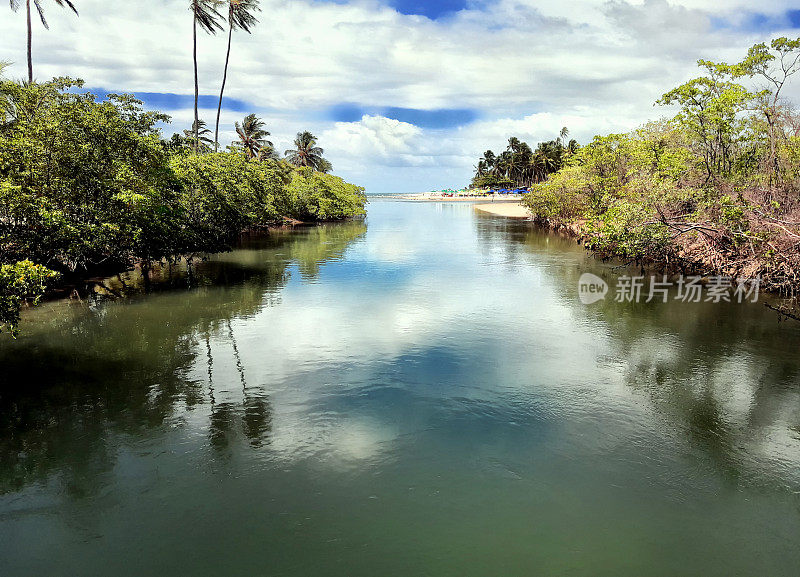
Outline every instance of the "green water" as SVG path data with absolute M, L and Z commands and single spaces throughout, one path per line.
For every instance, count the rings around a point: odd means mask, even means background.
M 525 223 L 477 215 L 470 206 L 376 201 L 366 222 L 334 225 L 248 241 L 241 249 L 198 265 L 192 280 L 178 270 L 143 295 L 132 278 L 109 280 L 108 288 L 124 297 L 48 303 L 26 315 L 21 339 L 0 341 L 0 576 L 175 575 L 278 576 L 799 575 L 800 561 L 800 323 L 780 323 L 763 305 L 579 303 L 577 281 L 585 271 L 609 278 L 620 272 L 587 257 L 574 243 L 536 231 Z

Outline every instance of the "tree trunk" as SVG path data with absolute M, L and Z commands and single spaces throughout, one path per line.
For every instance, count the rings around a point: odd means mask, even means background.
M 218 151 L 219 141 L 218 134 L 219 136 L 219 128 L 223 96 L 226 83 L 229 60 L 231 49 L 233 25 L 231 23 L 229 27 L 229 33 L 226 57 L 224 71 L 217 112 L 215 132 L 215 152 Z
M 199 96 L 199 85 L 198 74 L 197 51 L 197 7 L 195 4 L 193 14 L 193 52 L 194 74 L 194 124 L 193 128 L 194 140 L 194 153 L 197 154 L 199 149 L 199 114 L 198 110 Z
M 27 18 L 27 53 L 28 75 L 29 83 L 33 83 L 32 49 L 32 32 L 31 9 L 31 5 L 30 7 L 31 0 L 26 0 Z

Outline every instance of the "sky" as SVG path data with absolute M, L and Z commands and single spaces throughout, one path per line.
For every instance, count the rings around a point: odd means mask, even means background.
M 264 120 L 278 151 L 288 149 L 297 131 L 313 131 L 339 176 L 366 187 L 368 193 L 415 192 L 467 185 L 478 157 L 487 149 L 502 150 L 511 135 L 533 143 L 554 138 L 563 125 L 583 144 L 595 135 L 632 130 L 646 121 L 675 113 L 653 105 L 664 92 L 697 75 L 696 61 L 701 58 L 720 61 L 740 61 L 750 45 L 781 36 L 800 37 L 800 0 L 400 0 L 261 0 L 260 22 L 250 35 L 239 31 L 234 37 L 220 138 L 224 144 L 235 138 L 233 123 L 252 111 Z M 94 93 L 129 92 L 172 116 L 172 124 L 164 128 L 165 137 L 191 126 L 193 85 L 191 50 L 192 22 L 187 0 L 75 0 L 80 17 L 45 1 L 50 31 L 34 22 L 34 74 L 40 81 L 57 75 L 81 78 Z M 199 39 L 201 117 L 213 126 L 225 54 L 226 34 L 202 35 Z M 5 5 L 0 22 L 0 60 L 13 62 L 6 75 L 13 78 L 25 77 L 25 17 Z M 800 101 L 800 79 L 787 93 Z

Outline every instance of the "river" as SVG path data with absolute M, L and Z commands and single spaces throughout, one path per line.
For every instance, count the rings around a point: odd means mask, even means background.
M 617 263 L 595 261 L 573 241 L 539 231 L 530 224 L 476 213 L 471 205 L 376 200 L 366 220 L 273 234 L 196 265 L 193 276 L 177 269 L 145 294 L 132 276 L 108 280 L 109 297 L 49 302 L 26 313 L 19 340 L 0 335 L 0 570 L 3 577 L 214 575 L 378 576 L 593 575 L 796 575 L 800 564 L 800 322 L 781 322 L 761 303 L 616 302 L 612 295 L 588 306 L 579 299 L 578 280 L 587 271 L 607 280 L 624 273 Z

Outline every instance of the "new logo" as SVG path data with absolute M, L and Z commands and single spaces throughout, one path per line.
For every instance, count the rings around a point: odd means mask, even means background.
M 601 300 L 605 299 L 609 289 L 607 284 L 602 278 L 590 273 L 584 273 L 579 280 L 578 286 L 580 299 L 583 304 L 589 305 Z

